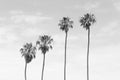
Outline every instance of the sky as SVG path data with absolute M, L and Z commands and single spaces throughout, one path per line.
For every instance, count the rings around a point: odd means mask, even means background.
M 74 22 L 73 26 L 74 28 L 69 30 L 68 36 L 67 55 L 67 79 L 70 80 L 86 80 L 86 62 L 87 35 L 87 31 L 81 26 L 80 25 L 79 20 L 84 14 L 88 13 L 92 13 L 95 15 L 96 19 L 97 22 L 93 25 L 91 27 L 90 60 L 90 80 L 120 80 L 120 75 L 119 77 L 120 71 L 120 53 L 120 36 L 120 1 L 118 0 L 0 0 L 0 80 L 24 80 L 24 71 L 25 61 L 23 57 L 21 56 L 20 49 L 26 42 L 32 42 L 34 45 L 40 34 L 41 35 L 46 34 L 47 34 L 51 36 L 54 40 L 53 45 L 53 49 L 49 51 L 46 55 L 46 60 L 44 76 L 44 80 L 63 80 L 63 71 L 64 49 L 64 42 L 65 34 L 64 32 L 60 30 L 58 24 L 60 19 L 67 16 L 71 18 Z M 36 58 L 32 60 L 32 62 L 28 64 L 27 72 L 27 76 L 28 80 L 40 80 L 42 66 L 43 56 L 41 52 L 42 51 L 37 51 L 36 56 Z

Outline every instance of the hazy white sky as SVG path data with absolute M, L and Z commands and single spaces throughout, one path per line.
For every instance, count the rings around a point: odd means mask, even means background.
M 70 80 L 86 80 L 86 57 L 87 35 L 87 31 L 81 27 L 78 21 L 81 16 L 88 12 L 95 14 L 97 22 L 92 26 L 91 27 L 91 34 L 90 57 L 90 80 L 120 80 L 120 75 L 119 77 L 120 71 L 120 35 L 120 1 L 118 0 L 0 0 L 0 80 L 24 80 L 24 58 L 21 57 L 21 52 L 20 54 L 19 49 L 27 42 L 33 42 L 33 43 L 37 40 L 39 35 L 46 34 L 47 34 L 51 35 L 54 39 L 53 50 L 52 50 L 46 54 L 46 62 L 45 69 L 44 80 L 63 80 L 63 68 L 64 46 L 64 36 L 65 36 L 64 32 L 60 31 L 58 25 L 59 20 L 64 16 L 69 16 L 74 22 L 74 28 L 69 31 L 68 39 L 67 60 L 67 79 Z M 28 65 L 27 74 L 28 80 L 40 80 L 41 71 L 42 67 L 42 57 L 43 59 L 41 52 L 39 51 L 36 56 L 38 56 L 29 64 Z

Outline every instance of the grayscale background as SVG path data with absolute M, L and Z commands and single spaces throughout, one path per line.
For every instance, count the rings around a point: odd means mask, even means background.
M 95 15 L 96 19 L 97 22 L 93 25 L 91 27 L 91 32 L 90 55 L 90 80 L 120 80 L 120 0 L 0 0 L 0 80 L 24 80 L 24 62 L 25 64 L 24 58 L 21 57 L 21 54 L 19 50 L 26 42 L 35 42 L 38 38 L 39 35 L 43 34 L 47 34 L 51 35 L 54 40 L 53 48 L 54 49 L 49 51 L 46 55 L 46 60 L 44 76 L 44 80 L 63 80 L 63 71 L 64 49 L 64 40 L 65 34 L 64 32 L 60 30 L 58 25 L 59 21 L 62 17 L 67 16 L 71 18 L 74 22 L 73 29 L 70 29 L 68 34 L 67 57 L 67 80 L 86 80 L 86 61 L 87 35 L 87 31 L 81 27 L 79 21 L 80 17 L 89 12 L 93 13 Z M 28 65 L 27 72 L 27 76 L 28 80 L 40 80 L 41 71 L 42 67 L 42 63 L 43 57 L 40 51 L 38 51 L 35 59 L 29 64 Z

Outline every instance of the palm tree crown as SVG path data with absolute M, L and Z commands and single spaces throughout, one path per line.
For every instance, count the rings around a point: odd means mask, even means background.
M 59 25 L 61 30 L 67 32 L 68 32 L 69 28 L 73 28 L 72 23 L 73 25 L 73 21 L 72 20 L 71 22 L 69 17 L 63 17 L 63 19 L 59 21 L 61 22 L 57 25 Z
M 83 25 L 84 29 L 85 27 L 87 31 L 91 25 L 92 24 L 96 22 L 94 14 L 87 13 L 86 15 L 85 13 L 84 17 L 81 17 L 80 21 L 82 27 Z
M 34 58 L 35 58 L 36 51 L 36 47 L 33 46 L 32 43 L 27 43 L 23 46 L 24 47 L 20 49 L 22 56 L 24 56 L 26 63 L 32 62 L 30 61 Z
M 48 49 L 52 49 L 52 45 L 50 44 L 53 42 L 53 38 L 52 40 L 51 36 L 46 35 L 40 36 L 39 35 L 39 39 L 36 43 L 36 45 L 40 46 L 37 48 L 42 51 L 43 55 L 44 54 L 48 51 L 50 50 Z

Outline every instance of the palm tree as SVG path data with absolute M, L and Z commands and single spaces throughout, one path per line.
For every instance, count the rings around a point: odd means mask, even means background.
M 42 69 L 41 80 L 43 80 L 44 71 L 45 63 L 45 55 L 47 51 L 48 53 L 49 49 L 52 49 L 52 45 L 51 44 L 53 41 L 54 40 L 50 37 L 52 36 L 44 35 L 43 36 L 39 36 L 39 38 L 37 42 L 36 41 L 36 45 L 38 45 L 38 50 L 42 50 L 41 51 L 43 55 L 43 65 Z
M 64 62 L 64 80 L 66 80 L 66 53 L 67 43 L 67 39 L 69 28 L 73 28 L 73 24 L 72 26 L 73 22 L 72 20 L 71 22 L 69 17 L 63 17 L 63 19 L 59 21 L 61 22 L 57 25 L 59 25 L 61 30 L 64 31 L 65 31 L 66 36 L 65 37 L 65 49 Z
M 25 69 L 24 74 L 25 80 L 27 80 L 26 72 L 27 68 L 27 64 L 31 62 L 33 58 L 35 58 L 36 51 L 36 47 L 33 46 L 32 43 L 27 43 L 23 46 L 24 47 L 20 49 L 20 51 L 22 55 L 25 59 Z
M 83 25 L 83 29 L 84 27 L 87 31 L 88 29 L 88 40 L 87 53 L 87 80 L 89 80 L 89 53 L 90 39 L 90 26 L 96 22 L 94 14 L 87 13 L 86 15 L 85 13 L 84 17 L 81 17 L 80 21 L 82 27 Z

